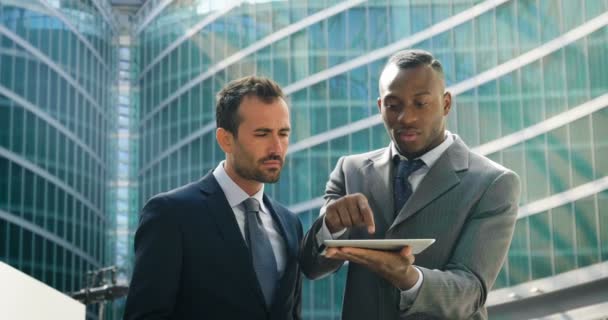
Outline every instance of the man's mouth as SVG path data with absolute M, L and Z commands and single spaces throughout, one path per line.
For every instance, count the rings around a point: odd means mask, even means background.
M 262 162 L 261 162 L 264 167 L 271 168 L 281 168 L 283 163 L 283 162 L 280 158 L 276 157 L 272 157 L 272 158 L 263 159 Z
M 399 140 L 406 142 L 412 142 L 416 140 L 418 138 L 419 134 L 420 133 L 415 130 L 399 130 L 398 132 L 398 136 Z

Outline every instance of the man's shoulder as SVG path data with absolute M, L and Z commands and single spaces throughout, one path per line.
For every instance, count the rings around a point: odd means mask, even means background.
M 519 176 L 512 170 L 498 163 L 484 155 L 479 154 L 471 150 L 469 153 L 470 156 L 469 161 L 470 166 L 469 171 L 481 176 L 481 175 L 485 176 L 489 179 L 494 180 L 501 176 L 513 176 L 516 181 L 519 180 Z
M 196 195 L 200 194 L 200 188 L 199 181 L 194 181 L 176 188 L 163 192 L 157 194 L 150 198 L 147 202 L 163 202 L 172 205 L 189 202 L 197 198 Z
M 387 147 L 383 147 L 385 148 L 376 149 L 368 152 L 348 155 L 344 156 L 343 159 L 344 163 L 354 164 L 357 165 L 357 164 L 361 165 L 366 163 L 370 161 L 375 161 L 383 156 L 387 150 Z
M 479 154 L 472 150 L 469 152 L 470 156 L 470 162 L 471 166 L 484 169 L 488 171 L 500 173 L 509 172 L 513 171 L 499 163 L 498 163 L 484 155 Z

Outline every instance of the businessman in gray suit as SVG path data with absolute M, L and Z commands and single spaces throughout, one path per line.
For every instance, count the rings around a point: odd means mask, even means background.
M 349 260 L 342 319 L 487 319 L 485 302 L 504 260 L 511 241 L 516 220 L 520 190 L 519 178 L 514 172 L 470 150 L 460 138 L 444 128 L 452 103 L 451 94 L 446 91 L 443 71 L 440 63 L 428 51 L 406 50 L 397 53 L 390 58 L 382 72 L 379 83 L 380 96 L 376 102 L 391 140 L 389 147 L 362 154 L 341 157 L 326 186 L 325 203 L 318 218 L 304 238 L 300 258 L 302 272 L 311 279 L 317 279 L 334 272 Z M 323 241 L 329 239 L 392 239 L 397 238 L 434 238 L 437 242 L 415 257 L 409 246 L 395 252 L 348 247 L 325 248 Z

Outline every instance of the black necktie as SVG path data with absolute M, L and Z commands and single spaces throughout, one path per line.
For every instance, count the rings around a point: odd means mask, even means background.
M 258 281 L 262 290 L 267 306 L 271 305 L 278 278 L 278 274 L 277 265 L 270 241 L 262 223 L 261 219 L 259 215 L 260 205 L 256 199 L 249 198 L 244 201 L 246 220 L 245 218 L 246 235 L 253 262 L 254 269 L 256 273 Z
M 421 159 L 417 159 L 412 161 L 402 160 L 398 161 L 396 173 L 394 180 L 394 201 L 395 217 L 405 204 L 413 192 L 412 187 L 408 180 L 408 178 L 412 173 L 420 168 L 425 164 Z

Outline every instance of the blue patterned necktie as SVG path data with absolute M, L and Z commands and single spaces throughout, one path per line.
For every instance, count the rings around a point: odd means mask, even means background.
M 394 204 L 395 216 L 397 216 L 399 212 L 405 204 L 413 192 L 412 187 L 408 180 L 409 176 L 415 171 L 421 168 L 424 164 L 423 160 L 417 159 L 412 161 L 402 160 L 398 161 L 396 173 L 394 180 Z
M 249 246 L 255 272 L 266 302 L 267 307 L 271 305 L 278 279 L 278 274 L 277 265 L 270 241 L 259 215 L 260 205 L 256 199 L 252 198 L 247 198 L 243 203 L 245 207 L 245 216 L 246 236 Z

